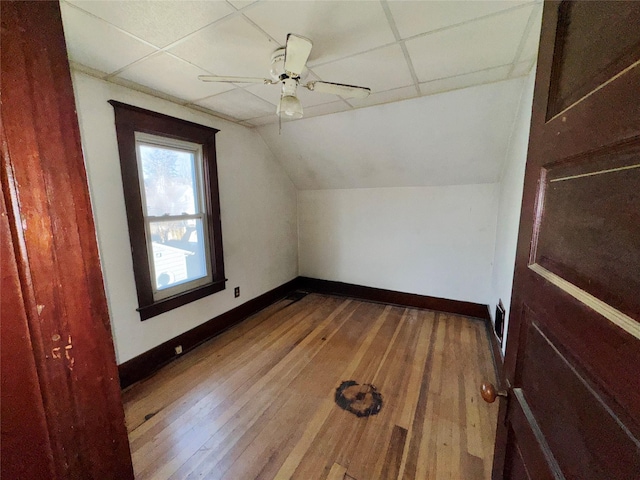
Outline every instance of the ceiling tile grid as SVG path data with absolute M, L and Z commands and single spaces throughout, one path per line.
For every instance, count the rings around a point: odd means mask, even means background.
M 188 101 L 193 101 L 214 95 L 234 88 L 232 84 L 214 83 L 205 83 L 198 80 L 198 75 L 206 75 L 207 71 L 196 66 L 180 58 L 165 52 L 159 52 L 142 62 L 136 63 L 122 72 L 119 77 L 144 85 L 154 89 Z
M 531 7 L 525 7 L 482 19 L 459 26 L 409 40 L 406 44 L 420 82 L 455 76 L 514 62 L 520 42 L 531 12 Z
M 414 83 L 400 45 L 394 44 L 382 48 L 353 56 L 314 68 L 313 71 L 322 79 L 326 81 L 366 86 L 371 88 L 372 92 L 378 92 L 406 86 Z
M 512 65 L 505 65 L 451 77 L 433 80 L 428 82 L 420 83 L 420 88 L 422 95 L 430 95 L 477 85 L 496 82 L 507 79 L 509 73 Z
M 535 64 L 542 11 L 542 0 L 451 0 L 313 1 L 229 0 L 195 1 L 123 0 L 108 1 L 60 0 L 70 60 L 95 76 L 111 81 L 139 87 L 143 91 L 177 99 L 179 103 L 254 126 L 278 122 L 275 113 L 280 94 L 279 85 L 205 83 L 198 80 L 197 75 L 218 75 L 268 77 L 272 52 L 283 45 L 289 32 L 309 37 L 314 44 L 308 63 L 309 79 L 365 86 L 373 90 L 367 99 L 344 99 L 299 88 L 297 93 L 304 107 L 305 118 L 402 100 L 526 75 Z
M 174 47 L 168 48 L 171 53 L 211 72 L 216 75 L 263 77 L 269 73 L 271 53 L 280 46 L 274 42 L 265 34 L 240 15 L 218 22 L 195 33 Z
M 348 103 L 355 107 L 363 107 L 389 103 L 412 98 L 420 95 L 420 92 L 412 85 L 408 86 L 395 89 L 372 93 L 368 97 L 361 99 L 348 99 Z
M 189 34 L 235 11 L 235 9 L 225 2 L 217 1 L 165 1 L 143 0 L 124 1 L 108 0 L 68 0 L 69 3 L 106 21 L 157 47 L 164 47 Z
M 281 1 L 273 2 L 263 1 L 248 9 L 245 15 L 272 37 L 284 42 L 287 33 L 297 33 L 314 41 L 314 46 L 308 61 L 310 67 L 362 52 L 394 42 L 394 37 L 380 2 L 376 1 Z
M 108 73 L 118 70 L 157 51 L 155 47 L 100 19 L 70 5 L 62 3 L 61 10 L 68 52 L 70 59 L 75 62 Z
M 242 89 L 235 88 L 231 90 L 199 101 L 195 104 L 208 108 L 213 111 L 222 113 L 240 120 L 245 120 L 266 115 L 273 112 L 274 106 L 266 101 Z
M 527 28 L 528 29 L 525 33 L 521 44 L 521 48 L 517 62 L 529 61 L 528 62 L 532 63 L 536 60 L 538 51 L 540 33 L 542 16 L 542 5 L 537 3 L 533 8 Z
M 527 3 L 527 1 L 505 1 L 501 0 L 493 1 L 477 1 L 435 0 L 422 2 L 418 1 L 390 0 L 388 4 L 402 39 L 406 39 L 430 32 L 441 30 L 454 26 L 459 25 L 519 6 Z

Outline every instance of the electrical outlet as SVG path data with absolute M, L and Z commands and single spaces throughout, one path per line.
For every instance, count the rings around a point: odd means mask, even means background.
M 239 286 L 234 288 L 234 297 L 236 298 L 240 296 L 240 288 Z
M 183 350 L 182 345 L 177 345 L 175 348 L 175 352 L 177 355 L 182 354 Z

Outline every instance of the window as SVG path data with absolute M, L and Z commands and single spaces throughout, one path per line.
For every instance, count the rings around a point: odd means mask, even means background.
M 141 319 L 147 319 L 225 288 L 215 149 L 215 135 L 218 130 L 113 101 L 115 113 L 118 143 L 133 262 Z
M 151 272 L 153 299 L 160 300 L 211 282 L 212 277 L 209 262 L 208 236 L 204 235 L 208 224 L 202 182 L 203 173 L 202 156 L 202 145 L 136 132 L 136 153 L 144 220 L 147 251 L 150 260 L 149 265 Z

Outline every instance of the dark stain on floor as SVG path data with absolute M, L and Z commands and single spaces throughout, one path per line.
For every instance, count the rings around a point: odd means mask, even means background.
M 157 411 L 155 412 L 154 412 L 147 414 L 144 416 L 144 420 L 147 421 L 151 419 L 153 417 L 159 412 Z
M 382 407 L 383 401 L 382 396 L 374 385 L 368 384 L 359 384 L 353 380 L 343 381 L 336 390 L 335 399 L 336 404 L 341 408 L 359 417 L 366 417 L 377 414 Z

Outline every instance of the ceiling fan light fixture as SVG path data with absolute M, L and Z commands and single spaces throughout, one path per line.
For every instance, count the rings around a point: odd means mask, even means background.
M 287 119 L 297 119 L 302 118 L 303 114 L 303 109 L 302 105 L 300 101 L 296 96 L 289 95 L 282 96 L 277 110 L 277 114 L 282 118 Z

